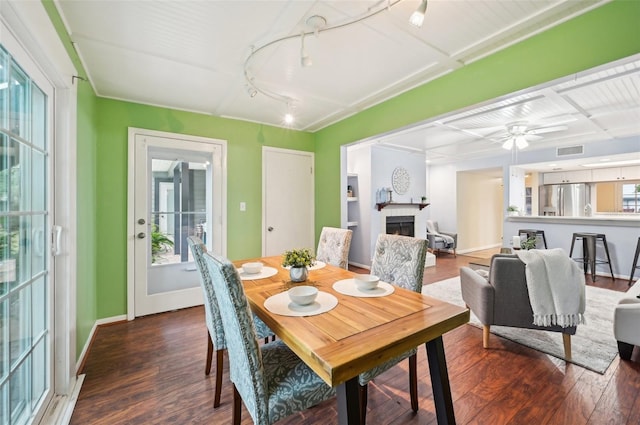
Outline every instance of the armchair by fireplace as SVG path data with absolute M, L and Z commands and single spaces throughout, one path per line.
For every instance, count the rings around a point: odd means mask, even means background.
M 437 221 L 426 220 L 428 247 L 431 251 L 435 251 L 439 253 L 440 250 L 452 250 L 455 257 L 456 256 L 457 238 L 457 233 L 441 231 L 439 230 Z

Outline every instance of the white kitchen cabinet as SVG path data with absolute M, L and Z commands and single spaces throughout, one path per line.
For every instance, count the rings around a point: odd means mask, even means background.
M 619 167 L 596 169 L 592 170 L 593 181 L 598 182 L 610 181 L 629 180 L 640 180 L 640 166 L 632 166 L 628 167 Z
M 575 170 L 573 171 L 553 172 L 549 173 L 545 173 L 543 178 L 544 184 L 552 184 L 575 183 L 581 183 L 594 181 L 592 179 L 592 170 Z

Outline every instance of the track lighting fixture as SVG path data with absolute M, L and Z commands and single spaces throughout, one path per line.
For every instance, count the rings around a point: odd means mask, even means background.
M 310 67 L 312 64 L 312 59 L 306 54 L 305 47 L 305 36 L 304 31 L 301 36 L 301 49 L 300 53 L 301 59 L 301 66 L 304 67 Z
M 284 117 L 284 119 L 285 123 L 290 125 L 291 124 L 294 122 L 294 118 L 292 114 L 290 113 L 286 113 Z
M 244 74 L 247 85 L 247 92 L 252 98 L 259 93 L 272 99 L 287 104 L 287 111 L 284 117 L 284 124 L 291 125 L 294 121 L 294 117 L 290 109 L 290 104 L 298 101 L 295 98 L 277 91 L 269 89 L 258 84 L 254 81 L 254 77 L 250 71 L 250 65 L 253 58 L 260 52 L 269 47 L 297 37 L 301 37 L 300 56 L 300 63 L 302 67 L 307 67 L 312 66 L 313 62 L 311 58 L 307 53 L 305 49 L 305 37 L 312 34 L 318 37 L 321 32 L 331 31 L 348 27 L 366 20 L 391 9 L 394 6 L 402 2 L 404 0 L 381 0 L 361 15 L 355 17 L 348 21 L 328 26 L 327 21 L 323 16 L 317 15 L 311 15 L 305 21 L 306 29 L 297 34 L 288 35 L 271 41 L 256 48 L 252 46 L 251 51 L 244 63 Z M 427 7 L 427 0 L 421 0 L 421 3 L 415 12 L 410 16 L 410 23 L 418 27 L 422 25 Z
M 427 4 L 428 0 L 422 0 L 421 3 L 417 9 L 412 14 L 409 19 L 409 22 L 413 25 L 417 27 L 421 27 L 423 24 L 426 11 L 427 7 Z
M 247 92 L 250 97 L 252 98 L 256 96 L 258 92 L 257 91 L 256 89 L 249 84 L 247 84 L 246 87 Z

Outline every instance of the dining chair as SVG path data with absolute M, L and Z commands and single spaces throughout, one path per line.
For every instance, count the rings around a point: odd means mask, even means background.
M 208 250 L 200 238 L 191 235 L 187 240 L 201 278 L 200 280 L 204 295 L 205 322 L 207 327 L 207 351 L 205 371 L 205 375 L 209 376 L 211 369 L 214 350 L 216 355 L 214 402 L 213 407 L 217 408 L 220 404 L 221 388 L 223 371 L 224 353 L 226 346 L 225 336 L 216 296 L 211 281 L 211 277 L 205 264 L 203 256 Z M 257 337 L 263 339 L 267 342 L 269 337 L 275 337 L 270 328 L 262 321 L 257 316 L 255 322 Z
M 398 235 L 380 234 L 377 238 L 371 270 L 371 274 L 379 276 L 381 280 L 406 289 L 421 293 L 423 280 L 425 260 L 428 246 L 427 240 L 418 238 Z M 368 382 L 406 358 L 409 362 L 409 384 L 411 407 L 414 412 L 418 412 L 417 379 L 417 347 L 405 353 L 358 375 L 361 425 L 366 422 L 366 412 L 367 404 Z
M 349 229 L 336 228 L 330 227 L 323 227 L 321 232 L 315 259 L 344 269 L 348 269 L 348 257 L 353 231 Z
M 292 414 L 306 409 L 334 396 L 336 391 L 326 383 L 280 340 L 259 346 L 254 325 L 254 319 L 239 276 L 234 266 L 225 258 L 210 254 L 204 254 L 204 260 L 213 282 L 213 287 L 218 299 L 222 321 L 224 328 L 229 356 L 229 374 L 234 387 L 233 424 L 239 425 L 241 421 L 241 399 L 249 412 L 255 425 L 266 425 L 274 423 Z

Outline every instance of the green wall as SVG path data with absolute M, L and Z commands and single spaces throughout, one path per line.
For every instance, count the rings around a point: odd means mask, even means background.
M 234 259 L 259 256 L 261 252 L 262 146 L 268 146 L 310 151 L 314 150 L 314 140 L 312 134 L 246 122 L 101 98 L 97 101 L 99 116 L 97 123 L 97 185 L 96 190 L 99 195 L 97 205 L 97 283 L 98 317 L 109 317 L 126 314 L 126 262 L 128 135 L 128 127 L 136 127 L 227 140 L 227 198 L 228 204 L 227 215 L 228 227 L 227 254 L 229 258 Z M 245 201 L 248 207 L 246 212 L 238 212 L 239 201 Z
M 96 270 L 98 262 L 97 251 L 97 243 L 96 208 L 97 202 L 96 179 L 96 149 L 97 145 L 96 134 L 96 97 L 90 85 L 82 82 L 78 87 L 77 138 L 77 214 L 77 280 L 76 303 L 77 307 L 76 328 L 76 355 L 80 354 L 95 322 L 98 317 L 96 297 L 97 292 L 96 279 Z
M 76 131 L 77 197 L 76 201 L 77 227 L 77 234 L 76 245 L 77 254 L 76 327 L 76 358 L 80 355 L 95 323 L 99 316 L 97 310 L 97 287 L 96 280 L 97 256 L 96 251 L 98 243 L 96 221 L 96 204 L 97 200 L 96 183 L 96 150 L 97 146 L 96 131 L 96 103 L 97 97 L 89 84 L 76 79 L 77 89 L 77 122 Z M 79 75 L 84 77 L 85 71 L 71 43 L 68 35 L 54 5 L 51 0 L 43 0 L 42 2 L 67 51 Z
M 360 113 L 313 134 L 305 133 L 221 118 L 100 98 L 96 97 L 86 83 L 78 89 L 78 351 L 85 345 L 91 327 L 96 320 L 126 314 L 127 127 L 137 127 L 228 140 L 228 256 L 233 259 L 260 255 L 261 249 L 261 146 L 269 146 L 316 151 L 316 234 L 323 225 L 340 225 L 340 145 L 355 141 L 453 111 L 640 52 L 640 1 L 617 0 L 547 31 Z M 43 1 L 74 63 L 80 64 L 50 0 Z M 249 207 L 246 213 L 237 213 L 237 206 L 242 199 Z
M 316 165 L 316 204 L 324 207 L 316 210 L 316 234 L 322 225 L 340 226 L 340 185 L 339 162 L 341 145 L 359 140 L 450 112 L 488 100 L 632 55 L 640 52 L 640 1 L 619 0 L 608 4 L 540 34 L 371 108 L 315 133 L 316 141 L 315 157 Z

